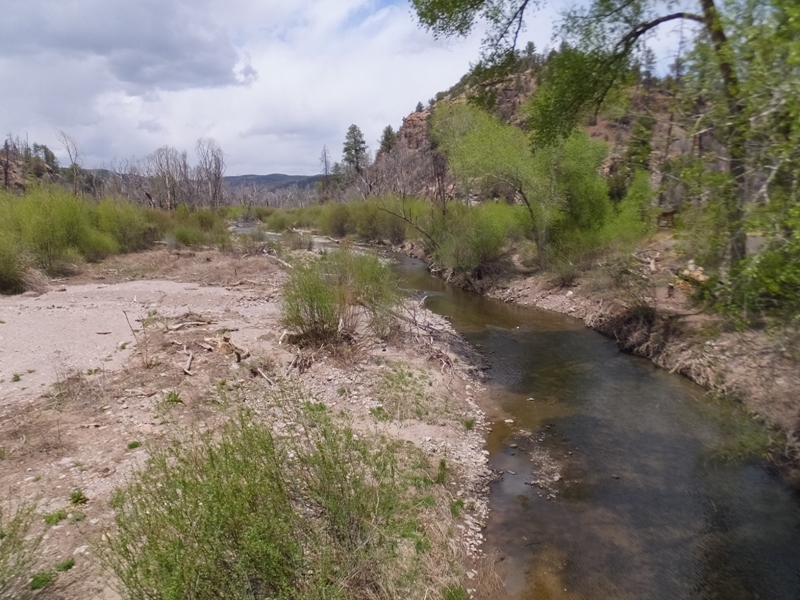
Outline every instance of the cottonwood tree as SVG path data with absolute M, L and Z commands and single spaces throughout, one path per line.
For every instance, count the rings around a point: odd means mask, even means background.
M 693 10 L 682 8 L 688 3 L 654 0 L 594 0 L 586 6 L 575 8 L 564 14 L 561 36 L 571 46 L 563 49 L 558 60 L 547 69 L 544 84 L 537 93 L 531 121 L 539 143 L 550 143 L 569 134 L 588 111 L 595 110 L 628 70 L 632 56 L 643 50 L 646 37 L 667 23 L 685 22 L 694 26 L 705 68 L 713 69 L 715 87 L 707 89 L 706 100 L 713 103 L 715 136 L 723 145 L 728 182 L 719 192 L 727 237 L 727 260 L 732 266 L 743 260 L 746 254 L 745 211 L 748 187 L 748 143 L 752 138 L 753 118 L 764 113 L 763 106 L 754 105 L 747 81 L 752 73 L 747 47 L 734 44 L 728 32 L 735 24 L 765 22 L 783 16 L 784 26 L 796 30 L 798 19 L 796 3 L 780 0 L 762 3 L 739 1 L 725 2 L 726 15 L 715 0 L 695 0 Z M 490 62 L 501 61 L 515 49 L 529 12 L 542 3 L 532 0 L 412 0 L 420 23 L 438 36 L 467 35 L 481 19 L 489 23 L 488 33 L 484 43 L 484 57 Z M 796 40 L 793 47 L 786 47 L 787 57 L 776 62 L 788 60 L 797 53 Z

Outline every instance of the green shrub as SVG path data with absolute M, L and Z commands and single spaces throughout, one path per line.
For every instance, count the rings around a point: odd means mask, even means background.
M 338 238 L 343 238 L 356 232 L 356 228 L 355 223 L 351 217 L 349 205 L 345 204 L 334 204 L 326 204 L 320 216 L 319 228 L 323 234 Z
M 14 238 L 12 232 L 8 232 L 0 229 L 0 293 L 9 294 L 18 293 L 24 291 L 23 277 L 25 272 L 25 261 L 18 240 Z
M 71 557 L 66 560 L 56 564 L 55 569 L 58 572 L 65 572 L 69 570 L 74 567 L 75 563 L 75 559 Z
M 98 230 L 111 235 L 116 242 L 121 252 L 132 252 L 142 250 L 150 246 L 158 238 L 159 232 L 158 224 L 148 221 L 148 212 L 129 203 L 109 200 L 103 200 L 94 209 L 94 223 Z
M 55 574 L 49 571 L 47 572 L 41 572 L 34 575 L 31 580 L 29 586 L 31 590 L 37 590 L 42 589 L 46 587 L 51 584 Z
M 421 576 L 418 561 L 397 549 L 408 534 L 424 553 L 427 542 L 425 528 L 417 525 L 412 533 L 409 524 L 417 522 L 410 510 L 433 510 L 415 503 L 414 477 L 401 475 L 410 461 L 402 460 L 401 446 L 364 439 L 345 426 L 332 420 L 323 407 L 299 403 L 295 395 L 283 399 L 297 430 L 278 440 L 267 426 L 256 423 L 246 413 L 225 425 L 217 435 L 205 434 L 155 449 L 145 469 L 134 474 L 115 507 L 117 530 L 110 537 L 104 559 L 132 600 L 149 598 L 244 599 L 419 597 L 432 580 Z M 446 568 L 439 564 L 434 577 L 442 577 Z
M 45 523 L 52 526 L 57 524 L 61 521 L 66 519 L 68 512 L 64 509 L 59 509 L 49 513 L 44 514 L 43 517 Z
M 35 516 L 35 504 L 22 504 L 8 519 L 0 507 L 0 598 L 13 597 L 9 595 L 12 590 L 24 584 L 24 577 L 32 560 L 41 539 L 39 535 L 29 535 Z
M 72 505 L 79 506 L 88 503 L 88 498 L 83 491 L 79 487 L 71 492 L 70 497 L 70 501 Z
M 493 263 L 500 259 L 508 243 L 520 237 L 521 233 L 515 208 L 503 203 L 489 203 L 473 207 L 461 207 L 457 210 L 453 210 L 449 219 L 445 224 L 445 230 L 441 235 L 434 253 L 436 258 L 442 265 L 459 273 L 479 275 Z
M 290 214 L 283 210 L 277 210 L 267 217 L 264 221 L 267 230 L 274 232 L 282 232 L 292 227 L 293 221 Z
M 345 249 L 335 251 L 308 265 L 298 267 L 291 272 L 289 280 L 284 287 L 282 312 L 284 324 L 308 340 L 316 342 L 331 341 L 344 334 L 353 335 L 358 327 L 360 311 L 365 314 L 367 327 L 377 336 L 383 337 L 389 334 L 394 322 L 391 310 L 399 301 L 399 293 L 394 276 L 389 268 L 373 255 L 360 255 Z
M 308 266 L 299 266 L 291 272 L 290 278 L 283 289 L 282 319 L 285 325 L 312 340 L 322 341 L 334 338 L 338 335 L 339 314 L 341 310 L 336 292 L 326 280 L 320 267 L 316 263 Z

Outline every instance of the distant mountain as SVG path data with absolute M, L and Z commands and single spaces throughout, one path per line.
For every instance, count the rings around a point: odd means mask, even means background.
M 224 177 L 224 181 L 232 187 L 242 187 L 255 185 L 270 190 L 275 190 L 291 186 L 296 185 L 300 188 L 311 188 L 315 186 L 316 182 L 322 180 L 322 175 L 309 176 L 277 174 L 259 175 L 250 174 L 238 176 L 228 176 Z

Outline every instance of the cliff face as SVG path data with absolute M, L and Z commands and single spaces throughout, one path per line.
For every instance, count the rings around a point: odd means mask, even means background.
M 403 123 L 398 132 L 398 140 L 402 141 L 409 150 L 418 151 L 428 144 L 428 120 L 431 114 L 431 109 L 426 109 L 420 112 L 415 112 L 403 118 Z

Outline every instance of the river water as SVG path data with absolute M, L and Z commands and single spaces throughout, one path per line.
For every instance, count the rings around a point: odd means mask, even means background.
M 501 553 L 507 593 L 514 599 L 657 600 L 800 600 L 800 496 L 758 462 L 732 464 L 714 460 L 714 452 L 728 435 L 726 406 L 706 399 L 703 390 L 685 379 L 658 369 L 648 361 L 618 352 L 614 342 L 590 330 L 574 318 L 526 307 L 509 305 L 464 292 L 428 275 L 423 262 L 400 256 L 396 269 L 405 288 L 427 292 L 427 308 L 450 318 L 454 328 L 483 352 L 490 363 L 487 408 L 493 427 L 486 440 L 492 467 L 505 473 L 492 487 L 491 516 L 486 530 L 487 546 Z

